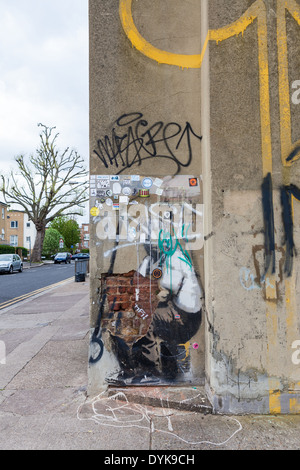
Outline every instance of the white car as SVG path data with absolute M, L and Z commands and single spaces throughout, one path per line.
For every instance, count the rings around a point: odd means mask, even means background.
M 6 272 L 11 274 L 14 272 L 12 271 L 17 271 L 22 272 L 23 270 L 23 263 L 19 255 L 15 254 L 0 254 L 0 272 Z

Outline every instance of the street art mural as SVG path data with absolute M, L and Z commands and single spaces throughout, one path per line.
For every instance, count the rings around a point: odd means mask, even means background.
M 112 349 L 120 366 L 118 374 L 107 378 L 107 382 L 121 385 L 184 382 L 191 379 L 190 366 L 190 349 L 198 349 L 196 337 L 202 322 L 202 308 L 203 296 L 202 283 L 195 260 L 203 248 L 203 205 L 201 201 L 201 177 L 190 175 L 160 177 L 123 175 L 92 175 L 90 185 L 93 220 L 99 245 L 113 241 L 112 248 L 105 249 L 104 257 L 111 257 L 109 272 L 102 275 L 101 280 L 100 310 L 97 327 L 90 342 L 99 346 L 97 355 L 91 355 L 90 362 L 94 363 L 100 360 L 105 346 Z M 123 273 L 116 273 L 114 267 L 116 256 L 126 257 L 130 269 Z

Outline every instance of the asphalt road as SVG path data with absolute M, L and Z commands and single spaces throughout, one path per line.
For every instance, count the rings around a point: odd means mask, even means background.
M 73 276 L 75 282 L 75 263 L 71 261 L 71 264 L 46 264 L 42 266 L 32 267 L 29 269 L 24 269 L 22 273 L 16 272 L 12 274 L 0 274 L 0 309 L 10 305 L 15 301 L 24 299 L 31 295 L 31 293 L 37 293 L 47 286 L 55 284 L 72 277 Z

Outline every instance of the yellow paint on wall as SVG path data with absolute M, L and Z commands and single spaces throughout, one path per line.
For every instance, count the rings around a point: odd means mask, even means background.
M 190 353 L 189 354 L 190 346 L 190 342 L 188 341 L 185 343 L 179 344 L 179 346 L 184 346 L 185 350 L 185 354 L 184 358 L 180 359 L 183 361 L 188 357 Z
M 292 397 L 294 398 L 290 398 L 289 403 L 289 409 L 290 413 L 300 413 L 300 405 L 299 401 L 297 397 Z
M 280 399 L 281 395 L 280 388 L 280 383 L 278 379 L 270 378 L 269 379 L 269 410 L 270 414 L 280 414 L 281 412 L 281 403 Z
M 119 7 L 119 13 L 123 29 L 126 35 L 134 47 L 139 51 L 149 58 L 152 59 L 161 64 L 165 64 L 178 66 L 182 68 L 200 68 L 204 56 L 208 41 L 207 37 L 201 54 L 194 54 L 190 55 L 186 54 L 179 54 L 173 53 L 159 49 L 153 46 L 141 36 L 134 23 L 132 15 L 132 0 L 120 0 Z
M 281 412 L 281 405 L 280 398 L 281 394 L 280 391 L 276 391 L 270 390 L 269 393 L 269 410 L 270 414 L 280 414 Z
M 270 122 L 269 89 L 268 55 L 267 46 L 267 36 L 266 13 L 264 2 L 262 0 L 258 0 L 252 4 L 248 10 L 237 20 L 227 26 L 217 29 L 209 29 L 201 54 L 195 55 L 175 54 L 156 48 L 143 38 L 136 28 L 132 15 L 132 0 L 120 0 L 119 7 L 119 14 L 124 31 L 130 41 L 135 48 L 149 58 L 161 64 L 175 65 L 182 68 L 200 68 L 202 63 L 209 39 L 218 43 L 236 35 L 243 34 L 247 27 L 253 23 L 257 17 L 258 23 L 258 51 L 260 94 L 260 116 L 261 124 L 262 144 L 263 176 L 272 171 L 271 127 Z
M 290 153 L 295 147 L 300 145 L 300 140 L 293 144 L 292 142 L 291 121 L 290 98 L 290 90 L 288 74 L 288 50 L 287 43 L 286 20 L 286 9 L 300 26 L 300 6 L 293 0 L 285 0 L 287 1 L 278 0 L 277 5 L 277 40 L 278 60 L 279 82 L 279 98 L 280 120 L 281 157 L 283 166 L 291 166 L 294 162 L 300 158 L 300 153 L 291 161 L 287 163 L 286 159 Z

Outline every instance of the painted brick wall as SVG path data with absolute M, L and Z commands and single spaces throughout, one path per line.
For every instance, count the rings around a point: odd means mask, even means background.
M 146 334 L 159 300 L 157 296 L 159 292 L 158 281 L 147 278 L 133 270 L 127 273 L 103 276 L 102 281 L 102 297 L 105 298 L 104 311 L 102 316 L 101 325 L 104 330 L 108 330 L 114 335 L 121 337 L 128 344 L 132 344 L 137 340 Z

